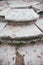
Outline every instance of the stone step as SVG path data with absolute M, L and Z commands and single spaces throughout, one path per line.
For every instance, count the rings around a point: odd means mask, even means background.
M 36 44 L 31 43 L 33 44 L 27 44 L 26 42 L 26 45 L 17 46 L 17 47 L 13 45 L 9 44 L 11 45 L 5 43 L 1 44 L 0 42 L 0 65 L 17 65 L 15 64 L 20 65 L 34 65 L 38 64 L 39 65 L 43 65 L 43 42 L 39 41 L 41 42 L 36 42 Z M 5 61 L 6 61 L 6 62 L 5 63 Z
M 34 1 L 30 1 L 28 2 L 20 0 L 22 1 L 19 0 L 15 0 L 17 1 L 7 1 L 8 4 L 10 8 L 16 8 L 14 9 L 19 8 L 28 8 L 33 5 L 39 4 L 41 2 Z
M 39 15 L 32 9 L 8 9 L 5 15 L 5 20 L 10 21 L 19 22 L 23 21 L 21 22 L 25 21 L 23 22 L 35 20 L 39 18 Z M 33 14 L 32 15 L 32 13 L 33 13 Z
M 36 11 L 38 13 L 43 11 L 43 1 L 42 3 L 35 5 L 32 6 Z
M 25 65 L 43 65 L 43 42 L 38 42 L 38 43 L 31 45 L 33 44 L 28 45 L 27 43 L 27 45 L 23 45 L 19 47 L 18 47 L 17 51 L 18 49 L 19 54 L 23 56 Z
M 39 17 L 39 15 L 32 9 L 14 9 L 6 8 L 1 11 L 0 12 L 0 21 L 5 21 L 6 22 L 7 20 L 8 24 L 17 25 L 21 25 L 19 24 L 23 25 L 22 24 L 24 25 L 25 23 L 29 23 L 34 21 L 35 23 L 35 19 L 36 21 Z M 32 15 L 32 13 L 33 13 L 33 14 Z M 9 14 L 9 15 L 8 16 L 8 14 Z
M 7 41 L 9 43 L 26 43 L 27 40 L 27 42 L 30 41 L 31 43 L 32 40 L 36 40 L 36 41 L 40 39 L 42 39 L 43 35 L 43 33 L 33 24 L 29 25 L 23 26 L 15 26 L 7 25 L 0 33 L 0 41 L 2 42 L 6 42 Z

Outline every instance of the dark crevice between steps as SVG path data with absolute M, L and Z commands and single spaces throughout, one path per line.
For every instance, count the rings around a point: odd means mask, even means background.
M 13 44 L 17 46 L 18 46 L 28 43 L 33 43 L 37 41 L 41 41 L 43 37 L 43 35 L 40 35 L 36 37 L 24 38 L 20 39 L 16 38 L 18 39 L 12 39 L 9 37 L 7 37 L 3 38 L 5 37 L 1 38 L 0 39 L 1 44 L 2 43 Z

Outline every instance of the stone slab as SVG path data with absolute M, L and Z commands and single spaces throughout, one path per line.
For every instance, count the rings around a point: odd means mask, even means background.
M 36 25 L 43 31 L 43 18 L 41 18 L 36 21 Z
M 16 39 L 25 38 L 23 39 L 30 37 L 36 37 L 43 34 L 42 33 L 33 23 L 32 25 L 20 26 L 15 26 L 7 25 L 0 33 L 0 37 L 10 37 L 11 39 L 15 39 L 18 38 Z
M 5 44 L 1 44 L 0 47 L 0 65 L 15 65 L 16 57 L 16 51 L 14 46 L 7 45 Z
M 21 22 L 25 21 L 23 22 L 35 20 L 39 18 L 39 15 L 32 9 L 8 9 L 5 15 L 5 20 L 10 21 L 19 22 L 23 21 Z M 33 14 L 32 15 L 32 13 L 33 13 Z
M 26 8 L 24 7 L 30 7 L 28 6 L 39 4 L 41 2 L 33 1 L 28 1 L 30 2 L 26 1 L 28 2 L 20 0 L 16 0 L 14 1 L 7 1 L 9 5 L 10 8 L 24 8 L 22 7 Z
M 38 42 L 38 43 L 31 45 L 33 44 L 28 45 L 28 44 L 23 46 L 23 45 L 19 47 L 18 46 L 18 50 L 19 54 L 23 56 L 24 60 L 24 64 L 27 65 L 43 65 L 43 42 Z

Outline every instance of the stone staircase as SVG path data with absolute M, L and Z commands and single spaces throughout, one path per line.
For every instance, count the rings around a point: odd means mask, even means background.
M 19 1 L 0 1 L 1 5 L 0 3 L 0 65 L 37 65 L 35 64 L 39 65 L 43 65 L 43 5 L 42 7 L 43 3 L 38 2 L 36 1 L 32 1 L 28 3 L 29 2 Z M 5 61 L 6 59 L 6 63 Z

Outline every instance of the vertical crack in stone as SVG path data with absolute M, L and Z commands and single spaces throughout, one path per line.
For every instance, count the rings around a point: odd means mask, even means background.
M 14 65 L 24 65 L 24 60 L 23 56 L 20 55 L 18 51 L 16 51 L 16 64 Z

